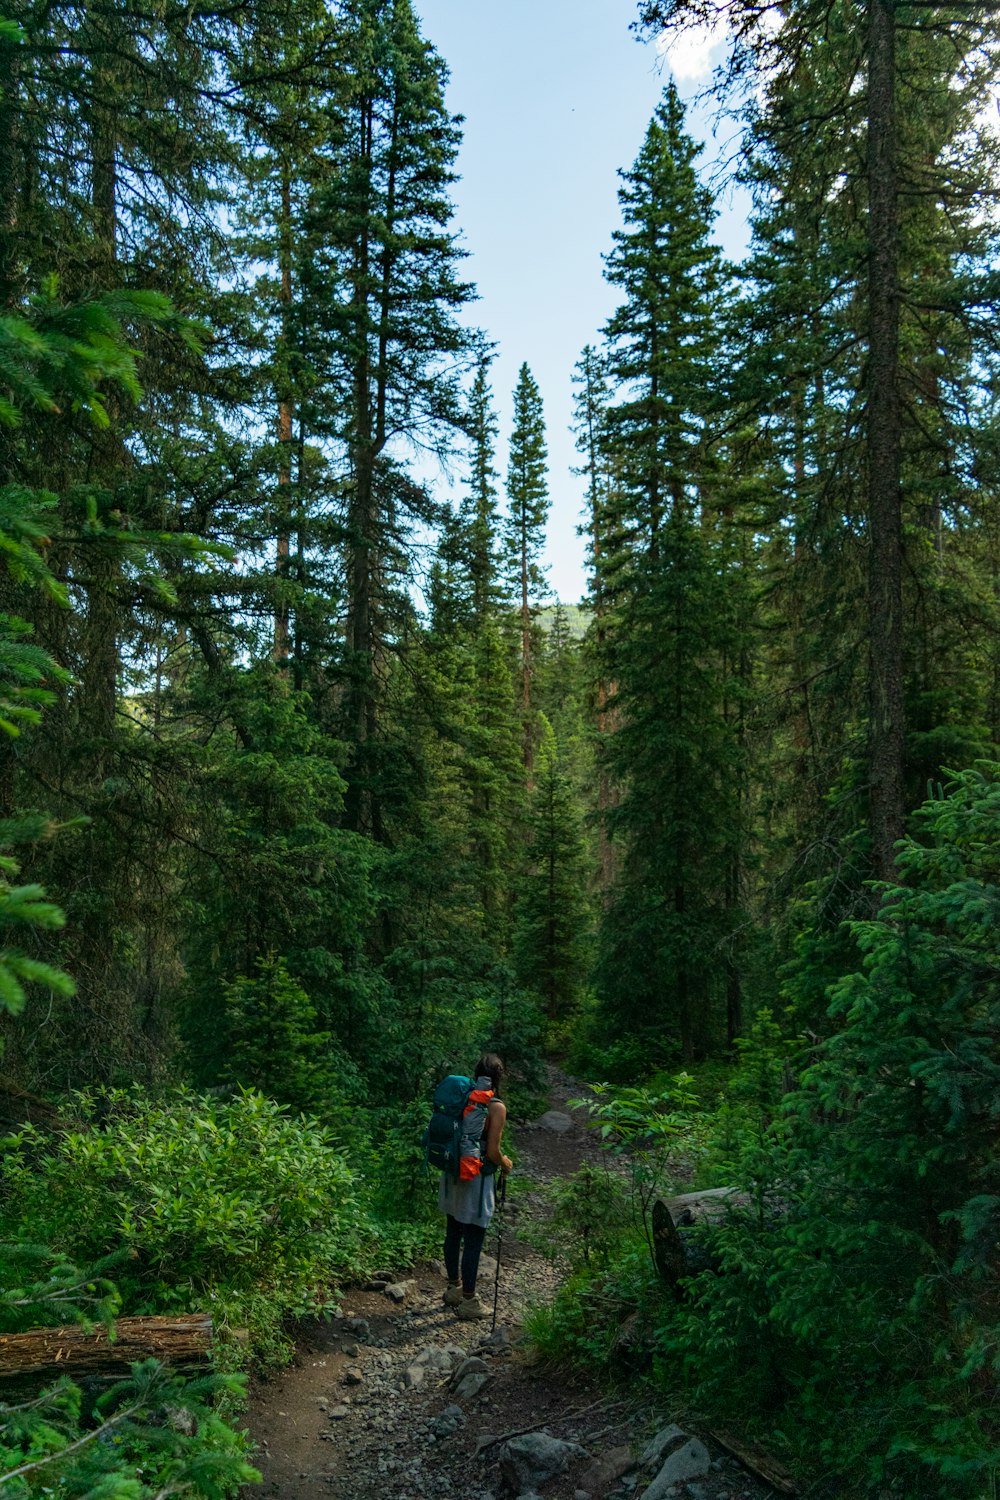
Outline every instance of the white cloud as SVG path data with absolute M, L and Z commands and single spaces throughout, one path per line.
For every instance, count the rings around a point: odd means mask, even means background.
M 656 41 L 656 51 L 666 59 L 676 81 L 680 84 L 701 82 L 709 76 L 726 38 L 726 29 L 723 24 L 712 26 L 691 27 L 680 31 L 662 31 Z

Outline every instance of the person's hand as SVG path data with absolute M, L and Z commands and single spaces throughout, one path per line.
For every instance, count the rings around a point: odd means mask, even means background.
M 501 1163 L 502 1169 L 505 1175 L 510 1173 L 513 1167 L 513 1162 L 508 1156 L 504 1155 L 501 1158 Z

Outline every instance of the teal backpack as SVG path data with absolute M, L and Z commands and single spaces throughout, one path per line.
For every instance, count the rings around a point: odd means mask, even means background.
M 475 1080 L 463 1075 L 449 1075 L 441 1081 L 434 1093 L 431 1119 L 423 1135 L 423 1144 L 427 1166 L 447 1173 L 457 1180 L 472 1180 L 481 1174 L 483 1157 L 482 1144 L 489 1102 L 493 1095 L 492 1089 L 477 1089 Z

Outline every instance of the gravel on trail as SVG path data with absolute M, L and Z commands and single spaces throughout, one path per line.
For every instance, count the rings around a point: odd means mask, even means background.
M 490 1321 L 461 1321 L 442 1301 L 444 1267 L 429 1261 L 407 1271 L 379 1273 L 364 1287 L 346 1289 L 340 1317 L 303 1326 L 292 1366 L 253 1387 L 248 1421 L 264 1483 L 245 1492 L 270 1500 L 529 1500 L 675 1500 L 764 1500 L 775 1493 L 705 1436 L 671 1427 L 671 1413 L 609 1398 L 585 1372 L 554 1371 L 534 1362 L 520 1338 L 525 1308 L 551 1299 L 562 1277 L 561 1267 L 518 1237 L 517 1225 L 545 1215 L 544 1186 L 602 1154 L 583 1112 L 566 1109 L 580 1085 L 551 1069 L 550 1110 L 537 1122 L 516 1127 L 517 1169 L 532 1180 L 504 1225 L 497 1328 L 491 1336 Z M 492 1305 L 496 1266 L 492 1228 L 480 1272 L 479 1297 Z

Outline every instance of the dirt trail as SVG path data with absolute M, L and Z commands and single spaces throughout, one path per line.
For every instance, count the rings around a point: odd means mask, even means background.
M 610 1401 L 584 1374 L 555 1374 L 534 1364 L 518 1340 L 526 1306 L 550 1299 L 560 1281 L 560 1266 L 529 1246 L 517 1228 L 544 1215 L 543 1193 L 535 1189 L 601 1156 L 598 1145 L 579 1117 L 568 1116 L 566 1102 L 580 1087 L 555 1070 L 550 1079 L 551 1118 L 517 1128 L 517 1169 L 534 1184 L 508 1205 L 503 1235 L 497 1334 L 490 1336 L 490 1322 L 461 1322 L 442 1303 L 443 1265 L 426 1262 L 391 1279 L 401 1290 L 351 1289 L 344 1296 L 342 1315 L 328 1323 L 314 1322 L 302 1331 L 294 1364 L 253 1391 L 249 1421 L 264 1482 L 253 1494 L 285 1500 L 496 1500 L 515 1497 L 529 1485 L 504 1489 L 492 1438 L 541 1426 L 558 1438 L 579 1443 L 588 1453 L 543 1485 L 546 1500 L 639 1500 L 656 1469 L 615 1473 L 613 1460 L 598 1474 L 599 1459 L 639 1444 L 671 1419 L 666 1411 Z M 710 1443 L 712 1468 L 696 1480 L 663 1490 L 663 1496 L 687 1496 L 694 1500 L 763 1500 L 774 1493 Z M 458 1350 L 482 1360 L 481 1379 L 457 1392 L 448 1368 L 459 1360 Z M 495 1233 L 490 1229 L 479 1283 L 482 1299 L 493 1298 Z

